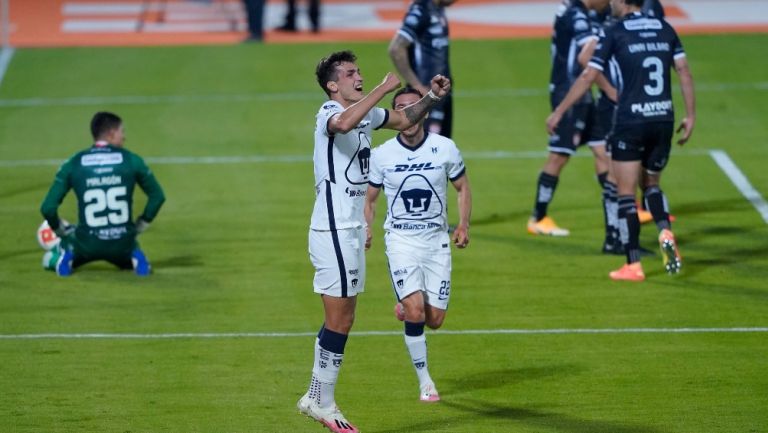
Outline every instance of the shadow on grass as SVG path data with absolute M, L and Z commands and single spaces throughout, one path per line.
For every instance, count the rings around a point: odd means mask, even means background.
M 491 431 L 514 431 L 515 424 L 545 431 L 553 431 L 575 433 L 655 433 L 661 431 L 651 426 L 624 423 L 617 421 L 607 421 L 582 419 L 568 415 L 533 409 L 500 404 L 493 402 L 468 399 L 449 399 L 442 400 L 439 404 L 461 414 L 450 417 L 441 418 L 439 422 L 433 420 L 401 425 L 395 429 L 383 430 L 375 430 L 376 433 L 424 432 L 443 431 L 446 425 L 463 425 L 470 426 L 477 423 L 478 431 L 484 431 L 487 427 L 487 421 L 492 420 L 504 421 L 511 423 L 503 429 Z
M 204 266 L 200 256 L 196 255 L 183 255 L 181 256 L 167 257 L 162 259 L 154 260 L 149 259 L 154 267 L 171 268 L 180 268 L 199 267 Z
M 713 213 L 736 212 L 741 212 L 750 207 L 748 202 L 742 197 L 732 199 L 708 201 L 692 202 L 677 204 L 673 204 L 672 213 L 683 218 L 698 214 Z
M 525 226 L 531 211 L 527 210 L 523 211 L 503 214 L 494 213 L 480 218 L 473 218 L 471 224 L 473 226 L 479 226 L 490 225 L 515 221 L 519 221 L 524 230 Z
M 510 385 L 514 385 L 526 381 L 567 374 L 570 375 L 583 371 L 583 368 L 572 364 L 565 364 L 561 365 L 556 365 L 537 367 L 514 368 L 479 372 L 474 374 L 464 375 L 459 378 L 447 381 L 441 381 L 440 391 L 446 392 L 450 395 L 459 395 L 482 389 L 487 389 L 498 388 Z

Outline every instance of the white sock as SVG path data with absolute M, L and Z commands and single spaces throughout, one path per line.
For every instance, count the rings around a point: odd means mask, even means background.
M 433 383 L 428 370 L 426 336 L 423 334 L 419 336 L 411 336 L 405 335 L 405 342 L 412 360 L 419 382 L 420 388 L 425 386 L 426 384 Z
M 335 395 L 334 397 L 335 386 L 344 355 L 333 353 L 323 348 L 319 345 L 319 341 L 316 340 L 315 349 L 315 360 L 313 370 L 313 382 L 318 388 L 316 400 L 319 406 L 323 408 L 327 408 L 335 405 Z

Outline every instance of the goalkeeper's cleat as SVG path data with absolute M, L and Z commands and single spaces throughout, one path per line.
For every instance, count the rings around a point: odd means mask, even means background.
M 674 235 L 671 230 L 663 229 L 659 235 L 659 243 L 665 269 L 668 274 L 674 274 L 679 273 L 682 265 L 682 261 Z
M 359 433 L 358 429 L 347 421 L 347 420 L 335 404 L 327 408 L 321 408 L 314 399 L 310 398 L 306 393 L 297 403 L 298 410 L 303 414 L 319 422 L 331 431 L 335 433 Z
M 643 271 L 642 266 L 640 262 L 630 264 L 626 264 L 617 270 L 613 271 L 609 273 L 610 278 L 616 281 L 630 281 L 639 282 L 644 281 L 645 275 Z
M 394 309 L 394 313 L 398 321 L 404 321 L 405 319 L 405 312 L 403 304 L 398 302 L 395 306 Z
M 139 276 L 148 276 L 151 272 L 151 266 L 143 252 L 138 248 L 137 248 L 132 251 L 131 258 L 132 264 L 135 274 Z
M 420 395 L 419 397 L 420 401 L 429 403 L 434 402 L 440 401 L 440 397 L 433 383 L 429 383 L 420 388 Z
M 65 249 L 63 253 L 58 259 L 57 263 L 55 268 L 57 275 L 64 277 L 72 275 L 73 269 L 73 265 L 74 253 L 70 250 Z
M 569 236 L 569 230 L 558 227 L 551 217 L 546 216 L 537 222 L 533 217 L 530 218 L 527 225 L 527 231 L 532 234 L 537 235 L 562 236 Z

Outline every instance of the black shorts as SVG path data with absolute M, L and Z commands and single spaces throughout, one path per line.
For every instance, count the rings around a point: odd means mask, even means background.
M 616 125 L 608 140 L 612 159 L 618 161 L 640 161 L 645 169 L 654 172 L 661 172 L 666 165 L 669 158 L 674 127 L 673 122 L 646 122 L 648 123 Z
M 578 147 L 587 142 L 587 135 L 584 133 L 587 128 L 587 122 L 590 116 L 590 112 L 595 106 L 591 103 L 578 103 L 566 112 L 559 123 L 554 134 L 549 136 L 549 144 L 548 148 L 550 152 L 567 155 L 573 155 Z
M 616 106 L 613 102 L 602 99 L 606 97 L 601 97 L 597 102 L 592 116 L 589 116 L 587 123 L 588 129 L 588 142 L 590 145 L 597 144 L 605 144 L 608 136 L 611 132 L 613 127 L 615 108 Z

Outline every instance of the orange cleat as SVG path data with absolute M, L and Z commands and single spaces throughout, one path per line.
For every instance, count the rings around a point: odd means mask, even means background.
M 561 228 L 557 226 L 553 219 L 547 216 L 537 222 L 533 217 L 529 219 L 527 226 L 527 231 L 532 234 L 537 235 L 562 236 L 568 236 L 570 232 L 566 229 Z
M 642 209 L 638 207 L 637 211 L 639 222 L 642 224 L 648 223 L 654 221 L 651 212 L 648 211 L 644 209 Z
M 642 266 L 640 262 L 630 264 L 626 264 L 617 270 L 609 273 L 610 278 L 617 281 L 629 281 L 640 282 L 645 280 L 645 275 L 643 271 Z

